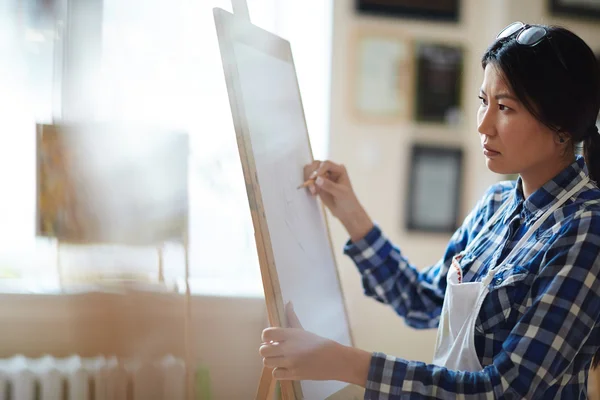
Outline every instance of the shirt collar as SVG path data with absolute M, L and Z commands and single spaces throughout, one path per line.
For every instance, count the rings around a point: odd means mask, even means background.
M 507 217 L 511 217 L 521 203 L 523 207 L 523 215 L 526 221 L 532 219 L 538 218 L 543 212 L 554 204 L 559 196 L 568 191 L 580 182 L 588 173 L 587 167 L 582 156 L 578 155 L 575 161 L 570 165 L 532 194 L 526 200 L 524 197 L 521 176 L 516 182 L 511 201 L 515 204 L 511 204 Z

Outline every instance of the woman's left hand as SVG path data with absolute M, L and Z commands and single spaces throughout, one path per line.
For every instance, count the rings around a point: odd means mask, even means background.
M 262 334 L 263 343 L 258 351 L 263 358 L 264 367 L 273 368 L 273 377 L 280 380 L 342 380 L 344 368 L 343 361 L 343 355 L 346 347 L 334 341 L 319 336 L 304 330 L 290 303 L 286 304 L 286 314 L 290 328 L 266 328 Z

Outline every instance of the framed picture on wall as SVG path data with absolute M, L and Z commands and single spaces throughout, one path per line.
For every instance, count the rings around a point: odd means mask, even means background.
M 417 231 L 447 233 L 453 233 L 458 227 L 458 222 L 462 187 L 462 175 L 463 153 L 462 149 L 421 144 L 417 144 L 412 147 L 410 159 L 410 166 L 409 187 L 407 188 L 406 229 L 410 231 Z
M 463 78 L 463 49 L 458 46 L 448 44 L 419 42 L 415 44 L 416 67 L 416 92 L 415 119 L 420 122 L 442 123 L 452 125 L 459 124 L 461 117 L 461 90 Z
M 356 8 L 359 13 L 374 14 L 393 17 L 400 17 L 439 20 L 457 22 L 459 19 L 460 0 L 356 0 Z
M 351 81 L 350 85 L 353 89 L 353 95 L 349 97 L 353 116 L 360 122 L 364 122 L 372 124 L 385 123 L 395 123 L 410 120 L 413 110 L 413 47 L 411 41 L 402 32 L 381 30 L 365 29 L 356 31 L 353 38 L 351 69 Z
M 550 10 L 552 14 L 570 16 L 582 17 L 600 19 L 600 0 L 548 0 L 549 2 Z

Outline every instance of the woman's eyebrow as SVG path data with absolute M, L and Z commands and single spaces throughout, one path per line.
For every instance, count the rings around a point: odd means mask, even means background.
M 518 101 L 518 99 L 514 96 L 507 92 L 503 92 L 505 93 L 500 93 L 494 96 L 494 97 L 496 100 L 505 99 L 509 99 L 514 101 Z M 487 95 L 483 89 L 480 89 L 480 93 L 487 97 Z
M 496 100 L 505 99 L 509 99 L 514 101 L 518 101 L 518 99 L 512 95 L 508 93 L 499 93 L 501 94 L 497 94 L 495 97 Z

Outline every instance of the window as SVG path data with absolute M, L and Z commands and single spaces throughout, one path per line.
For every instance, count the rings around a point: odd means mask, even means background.
M 110 246 L 59 246 L 54 241 L 35 237 L 35 124 L 67 119 L 81 121 L 120 121 L 130 123 L 148 123 L 189 133 L 191 147 L 190 174 L 190 250 L 191 288 L 194 293 L 261 296 L 262 287 L 250 215 L 222 69 L 212 12 L 213 6 L 231 10 L 230 0 L 99 0 L 87 3 L 102 9 L 102 13 L 77 8 L 67 0 L 52 2 L 30 2 L 25 9 L 15 0 L 0 15 L 0 114 L 5 125 L 0 131 L 5 146 L 0 146 L 0 179 L 4 189 L 0 204 L 0 276 L 3 290 L 51 291 L 61 290 L 66 274 L 74 272 L 89 278 L 119 275 L 139 279 L 157 274 L 157 249 Z M 331 35 L 331 2 L 316 0 L 301 2 L 274 0 L 248 0 L 253 23 L 291 40 L 315 158 L 324 158 L 327 153 L 330 39 Z M 166 280 L 183 278 L 183 256 L 178 246 L 168 244 L 164 250 L 164 274 Z M 70 96 L 73 87 L 86 89 L 85 101 Z M 311 29 L 306 29 L 305 21 L 310 21 Z

